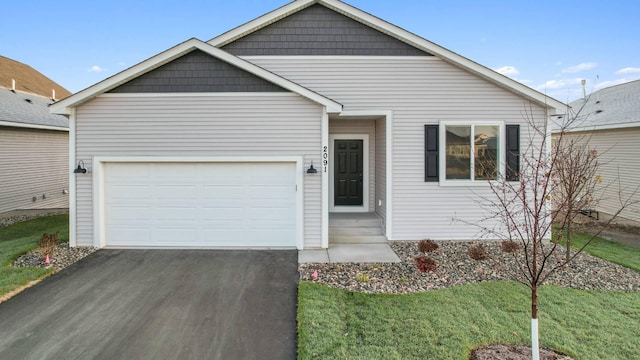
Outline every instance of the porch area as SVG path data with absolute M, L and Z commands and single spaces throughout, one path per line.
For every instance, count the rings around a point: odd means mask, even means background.
M 382 226 L 382 221 L 376 213 L 369 212 L 365 213 L 329 213 L 329 248 L 323 249 L 299 250 L 298 263 L 346 263 L 350 262 L 369 263 L 388 263 L 401 262 L 398 257 L 388 244 Z

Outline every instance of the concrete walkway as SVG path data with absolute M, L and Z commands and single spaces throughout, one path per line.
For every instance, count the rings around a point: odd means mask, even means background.
M 103 249 L 37 284 L 0 305 L 0 359 L 296 359 L 297 250 L 257 251 L 187 250 L 107 250 Z
M 333 263 L 356 262 L 381 263 L 395 263 L 401 261 L 388 244 L 330 244 L 328 249 L 308 250 L 301 250 L 298 254 L 298 263 Z

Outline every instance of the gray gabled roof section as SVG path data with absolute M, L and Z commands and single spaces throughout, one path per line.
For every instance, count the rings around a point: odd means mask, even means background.
M 571 110 L 568 116 L 577 118 L 567 130 L 569 132 L 614 129 L 623 128 L 640 127 L 640 80 L 636 80 L 602 89 L 592 93 L 586 100 L 582 98 L 570 103 Z M 568 119 L 564 116 L 554 118 L 554 130 L 558 131 L 559 125 Z
M 59 115 L 50 113 L 49 107 L 54 101 L 42 96 L 15 91 L 5 88 L 0 88 L 0 126 L 5 126 L 27 128 L 33 128 L 68 131 L 69 122 L 66 116 Z

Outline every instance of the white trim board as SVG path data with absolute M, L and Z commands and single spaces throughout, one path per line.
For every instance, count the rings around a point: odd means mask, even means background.
M 72 173 L 76 166 L 76 109 L 72 109 L 70 114 L 69 121 L 69 169 L 68 167 L 69 175 L 69 247 L 77 247 L 77 206 L 76 202 L 77 197 L 76 192 L 77 192 L 76 185 L 76 176 L 80 176 L 85 174 L 78 174 Z
M 329 134 L 329 153 L 331 158 L 329 162 L 329 212 L 369 212 L 369 184 L 370 180 L 369 167 L 369 134 Z M 335 192 L 334 187 L 334 170 L 335 162 L 333 161 L 334 157 L 334 144 L 335 140 L 363 140 L 363 204 L 360 206 L 337 206 L 334 204 L 335 200 L 334 196 Z
M 105 229 L 104 198 L 104 165 L 107 163 L 164 163 L 178 163 L 182 162 L 195 163 L 234 163 L 291 162 L 296 164 L 296 184 L 297 188 L 296 197 L 296 248 L 300 250 L 304 248 L 304 159 L 300 156 L 269 156 L 259 157 L 255 156 L 247 157 L 243 156 L 239 157 L 228 156 L 222 157 L 178 157 L 146 156 L 96 156 L 93 160 L 93 212 L 94 236 L 93 243 L 95 247 L 104 248 L 106 244 Z
M 47 130 L 60 131 L 69 132 L 69 128 L 59 127 L 58 126 L 42 125 L 36 124 L 20 123 L 8 121 L 0 121 L 0 126 L 19 128 L 34 129 Z

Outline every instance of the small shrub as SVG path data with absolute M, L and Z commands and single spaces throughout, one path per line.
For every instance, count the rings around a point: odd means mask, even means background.
M 419 251 L 426 254 L 426 253 L 431 252 L 432 252 L 438 249 L 439 245 L 432 240 L 426 239 L 427 240 L 423 240 L 419 241 L 418 246 Z
M 40 254 L 41 259 L 45 259 L 47 255 L 50 257 L 52 257 L 58 242 L 59 242 L 59 231 L 54 234 L 50 234 L 44 233 L 38 243 Z
M 359 273 L 361 274 L 357 274 L 356 279 L 356 281 L 361 283 L 365 283 L 370 281 L 370 279 L 368 275 L 363 273 Z
M 470 257 L 475 260 L 484 260 L 486 259 L 488 255 L 488 251 L 487 250 L 482 244 L 480 244 L 469 247 L 467 252 Z
M 510 240 L 505 240 L 501 242 L 501 250 L 506 253 L 512 253 L 517 251 L 520 247 L 520 245 L 514 241 Z
M 429 257 L 423 256 L 415 256 L 414 259 L 414 263 L 418 271 L 422 272 L 433 271 L 437 269 L 438 265 L 435 260 Z

